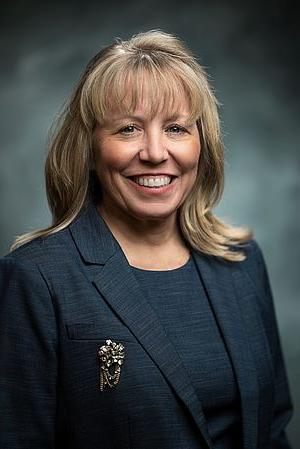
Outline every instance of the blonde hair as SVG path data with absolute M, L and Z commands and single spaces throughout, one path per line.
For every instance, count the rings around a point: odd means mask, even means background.
M 36 238 L 55 233 L 67 227 L 76 217 L 86 202 L 91 199 L 100 201 L 101 187 L 93 167 L 93 131 L 97 122 L 101 123 L 113 108 L 127 113 L 134 111 L 140 98 L 145 98 L 145 86 L 147 86 L 147 102 L 150 114 L 154 115 L 161 109 L 176 109 L 180 108 L 178 91 L 184 93 L 189 103 L 190 119 L 196 121 L 200 135 L 201 149 L 198 173 L 194 186 L 179 209 L 178 217 L 183 238 L 196 250 L 231 261 L 239 261 L 245 258 L 243 252 L 233 247 L 249 240 L 252 235 L 248 229 L 233 227 L 214 216 L 212 210 L 222 195 L 224 183 L 224 158 L 218 113 L 218 104 L 204 70 L 190 51 L 181 40 L 173 35 L 157 30 L 153 30 L 138 34 L 126 41 L 116 39 L 114 43 L 104 48 L 91 60 L 82 76 L 74 93 L 57 122 L 55 130 L 50 139 L 49 150 L 45 166 L 46 189 L 49 206 L 52 214 L 52 225 L 45 229 L 35 231 L 16 238 L 12 249 Z

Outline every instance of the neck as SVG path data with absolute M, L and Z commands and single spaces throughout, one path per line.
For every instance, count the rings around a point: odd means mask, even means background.
M 139 219 L 107 204 L 101 203 L 98 207 L 99 212 L 123 250 L 130 264 L 135 266 L 146 267 L 175 267 L 182 264 L 186 259 L 189 252 L 182 237 L 177 218 L 177 213 L 175 212 L 167 218 Z

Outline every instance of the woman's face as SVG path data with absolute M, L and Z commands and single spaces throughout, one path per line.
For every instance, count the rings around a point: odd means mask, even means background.
M 103 191 L 103 196 L 101 206 L 105 211 L 121 213 L 140 219 L 160 219 L 172 216 L 183 202 L 195 182 L 200 151 L 200 143 L 198 129 L 196 123 L 188 123 L 188 110 L 187 103 L 183 97 L 180 110 L 172 117 L 165 113 L 159 113 L 151 119 L 147 113 L 147 108 L 142 105 L 138 107 L 132 116 L 124 116 L 113 112 L 104 123 L 96 126 L 93 137 L 96 169 Z

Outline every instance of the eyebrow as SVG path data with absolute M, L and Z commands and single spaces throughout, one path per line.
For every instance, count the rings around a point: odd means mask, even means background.
M 121 120 L 125 118 L 136 119 L 134 120 L 144 121 L 148 118 L 142 115 L 119 115 L 115 117 L 113 117 L 113 120 Z M 168 120 L 175 120 L 179 118 L 185 119 L 188 118 L 188 115 L 180 114 L 177 113 L 170 115 L 165 119 Z
M 123 116 L 118 116 L 112 119 L 114 121 L 120 121 L 124 119 L 138 120 L 138 121 L 142 122 L 146 121 L 147 117 L 143 116 L 133 115 L 125 115 Z M 177 120 L 180 119 L 186 120 L 190 117 L 187 115 L 185 115 L 176 113 L 166 117 L 165 121 Z

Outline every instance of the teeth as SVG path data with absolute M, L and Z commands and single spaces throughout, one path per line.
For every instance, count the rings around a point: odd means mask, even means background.
M 165 177 L 150 177 L 152 178 L 135 177 L 134 176 L 133 181 L 140 185 L 146 186 L 149 187 L 159 187 L 167 185 L 171 182 L 171 177 L 167 176 L 163 176 Z

